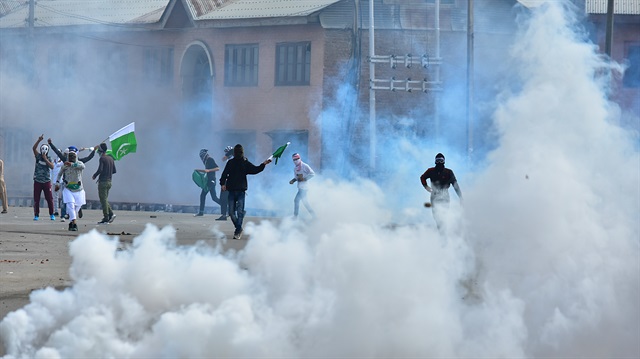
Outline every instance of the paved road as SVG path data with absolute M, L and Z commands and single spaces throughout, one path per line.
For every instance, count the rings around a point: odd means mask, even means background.
M 211 229 L 215 226 L 229 238 L 225 245 L 225 249 L 242 249 L 248 239 L 246 235 L 240 240 L 232 240 L 233 228 L 231 221 L 214 221 L 220 215 L 208 215 L 197 217 L 187 213 L 130 211 L 117 211 L 116 221 L 108 225 L 96 225 L 102 217 L 102 210 L 83 210 L 84 216 L 78 222 L 79 232 L 68 232 L 68 221 L 63 223 L 58 219 L 51 221 L 48 217 L 46 208 L 41 209 L 41 217 L 39 221 L 33 221 L 33 212 L 31 207 L 9 207 L 9 214 L 0 214 L 0 318 L 4 318 L 7 314 L 28 304 L 31 291 L 49 286 L 59 288 L 63 288 L 70 285 L 69 267 L 71 259 L 68 253 L 68 243 L 73 240 L 80 234 L 86 233 L 94 229 L 106 234 L 120 237 L 121 244 L 125 246 L 144 230 L 146 224 L 151 223 L 161 228 L 172 224 L 176 230 L 177 241 L 179 245 L 192 244 L 199 240 L 210 240 L 212 245 L 217 244 Z M 258 217 L 246 217 L 245 223 L 262 219 Z

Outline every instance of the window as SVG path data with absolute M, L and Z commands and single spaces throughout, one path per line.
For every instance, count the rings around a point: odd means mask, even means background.
M 143 55 L 143 71 L 145 80 L 151 83 L 159 85 L 170 85 L 173 81 L 173 48 L 153 48 L 149 49 L 145 49 Z
M 244 44 L 240 45 L 226 45 L 225 50 L 225 86 L 257 86 L 258 82 L 258 44 Z
M 76 64 L 76 58 L 75 54 L 67 50 L 62 50 L 56 49 L 50 51 L 48 57 L 48 82 L 51 87 L 58 87 L 67 86 L 74 82 L 76 76 L 75 72 Z
M 276 47 L 276 63 L 275 86 L 293 86 L 310 85 L 311 42 L 298 42 L 296 43 L 279 43 Z
M 623 86 L 631 88 L 640 88 L 640 43 L 628 43 L 626 47 L 628 68 L 625 70 L 623 80 Z

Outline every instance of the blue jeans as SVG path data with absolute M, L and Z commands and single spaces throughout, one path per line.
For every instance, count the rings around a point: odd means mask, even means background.
M 243 220 L 245 215 L 245 191 L 228 191 L 229 215 L 235 227 L 235 233 L 241 233 L 242 229 Z

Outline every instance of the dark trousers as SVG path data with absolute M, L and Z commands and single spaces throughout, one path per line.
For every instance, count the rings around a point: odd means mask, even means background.
M 221 190 L 220 193 L 220 198 L 221 214 L 222 216 L 226 216 L 229 212 L 229 210 L 228 191 L 225 191 Z
M 207 191 L 203 189 L 200 195 L 200 202 L 199 213 L 204 213 L 205 201 L 208 193 L 209 194 L 210 194 L 212 200 L 216 203 L 220 205 L 220 199 L 217 197 L 215 189 L 215 184 L 209 184 Z
M 33 203 L 34 213 L 35 216 L 39 216 L 40 208 L 41 192 L 44 192 L 46 201 L 48 205 L 49 215 L 53 215 L 54 211 L 52 191 L 51 182 L 42 183 L 34 181 L 33 191 L 34 205 Z
M 113 214 L 113 212 L 108 201 L 108 197 L 110 189 L 112 185 L 112 181 L 102 181 L 98 183 L 98 190 L 99 198 L 101 205 L 103 213 L 103 219 L 109 220 Z
M 229 215 L 235 227 L 235 233 L 241 233 L 242 229 L 243 220 L 245 215 L 245 191 L 228 191 L 229 211 Z

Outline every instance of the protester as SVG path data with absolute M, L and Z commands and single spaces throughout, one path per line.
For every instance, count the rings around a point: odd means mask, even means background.
M 254 175 L 262 172 L 267 164 L 271 163 L 271 159 L 266 160 L 258 166 L 251 163 L 248 159 L 244 157 L 244 151 L 241 144 L 237 144 L 234 148 L 233 157 L 226 164 L 220 179 L 220 184 L 224 191 L 228 191 L 229 207 L 229 215 L 235 227 L 233 239 L 241 239 L 243 231 L 242 225 L 245 214 L 245 193 L 248 188 L 247 175 Z
M 298 181 L 298 191 L 294 200 L 294 217 L 297 218 L 299 213 L 300 200 L 313 218 L 315 214 L 308 202 L 307 197 L 307 181 L 315 176 L 315 173 L 310 166 L 302 161 L 301 156 L 297 153 L 293 153 L 292 158 L 294 165 L 294 178 L 289 181 L 290 185 Z
M 86 148 L 79 149 L 74 146 L 70 146 L 62 152 L 53 144 L 51 138 L 48 138 L 47 142 L 51 148 L 58 156 L 62 162 L 68 161 L 68 152 L 74 152 L 78 155 L 80 151 L 84 151 Z M 95 147 L 89 148 L 90 151 L 89 155 L 83 158 L 79 158 L 78 160 L 86 164 L 89 161 L 94 157 L 97 146 Z M 66 206 L 62 206 L 61 211 L 61 221 L 64 222 L 66 218 L 70 217 L 66 213 Z M 78 212 L 78 217 L 82 219 L 83 215 L 82 208 L 80 208 Z M 64 192 L 63 190 L 60 190 L 60 194 Z M 63 201 L 64 204 L 64 198 Z
M 70 221 L 68 229 L 70 231 L 78 231 L 76 220 L 78 212 L 82 206 L 86 203 L 86 197 L 82 182 L 82 176 L 85 164 L 77 159 L 77 152 L 68 152 L 68 160 L 64 164 L 57 177 L 56 184 L 56 190 L 60 190 L 61 180 L 64 184 L 63 193 L 63 200 L 66 206 Z
M 34 181 L 33 194 L 34 221 L 40 220 L 39 219 L 41 192 L 44 192 L 46 201 L 48 205 L 50 219 L 55 221 L 51 183 L 51 177 L 50 172 L 53 167 L 53 164 L 48 154 L 49 150 L 49 146 L 43 143 L 40 147 L 38 152 L 38 146 L 44 138 L 42 134 L 33 145 L 32 149 L 35 159 Z
M 107 151 L 107 144 L 102 143 L 96 147 L 100 157 L 97 171 L 93 174 L 92 179 L 95 180 L 98 178 L 98 189 L 99 199 L 102 207 L 103 215 L 103 219 L 97 224 L 104 224 L 111 223 L 115 220 L 116 216 L 113 212 L 108 200 L 109 192 L 112 186 L 112 175 L 116 173 L 115 159 L 106 153 Z
M 199 156 L 205 166 L 205 169 L 194 169 L 198 172 L 205 173 L 207 178 L 207 187 L 202 189 L 200 196 L 199 212 L 194 215 L 197 216 L 204 216 L 204 211 L 205 203 L 207 194 L 209 193 L 212 200 L 216 203 L 220 205 L 220 199 L 217 197 L 215 189 L 216 183 L 216 176 L 215 172 L 220 170 L 214 159 L 208 153 L 208 149 L 200 149 Z M 220 211 L 223 211 L 222 207 Z
M 68 161 L 68 152 L 74 152 L 77 154 L 82 151 L 86 150 L 88 148 L 82 148 L 78 149 L 77 147 L 73 146 L 69 146 L 67 149 L 68 151 L 61 152 L 52 142 L 51 138 L 48 138 L 47 142 L 52 150 L 57 154 L 60 159 L 64 162 Z M 86 164 L 89 161 L 94 157 L 97 147 L 89 148 L 90 152 L 89 155 L 83 158 L 78 158 L 78 160 Z
M 2 214 L 6 214 L 8 211 L 8 200 L 7 195 L 6 186 L 4 178 L 4 163 L 2 159 L 0 159 L 0 198 L 2 202 Z
M 54 212 L 54 216 L 58 216 L 60 215 L 58 211 L 60 209 L 63 217 L 65 213 L 60 208 L 61 190 L 60 190 L 59 186 L 55 186 L 53 192 Z M 54 161 L 54 167 L 51 172 L 51 180 L 52 182 L 56 181 L 59 173 L 64 164 L 59 155 Z
M 221 216 L 215 220 L 220 221 L 227 221 L 227 215 L 229 211 L 228 191 L 224 191 L 221 187 L 220 196 Z M 233 146 L 227 146 L 224 150 L 224 155 L 221 161 L 225 162 L 233 158 Z
M 439 230 L 443 231 L 450 200 L 449 191 L 451 184 L 462 203 L 462 194 L 454 173 L 451 169 L 445 167 L 445 158 L 442 153 L 438 153 L 435 158 L 435 167 L 428 168 L 420 177 L 421 183 L 426 190 L 431 193 L 430 197 L 431 203 L 432 213 Z M 427 179 L 431 180 L 431 187 L 428 186 Z

